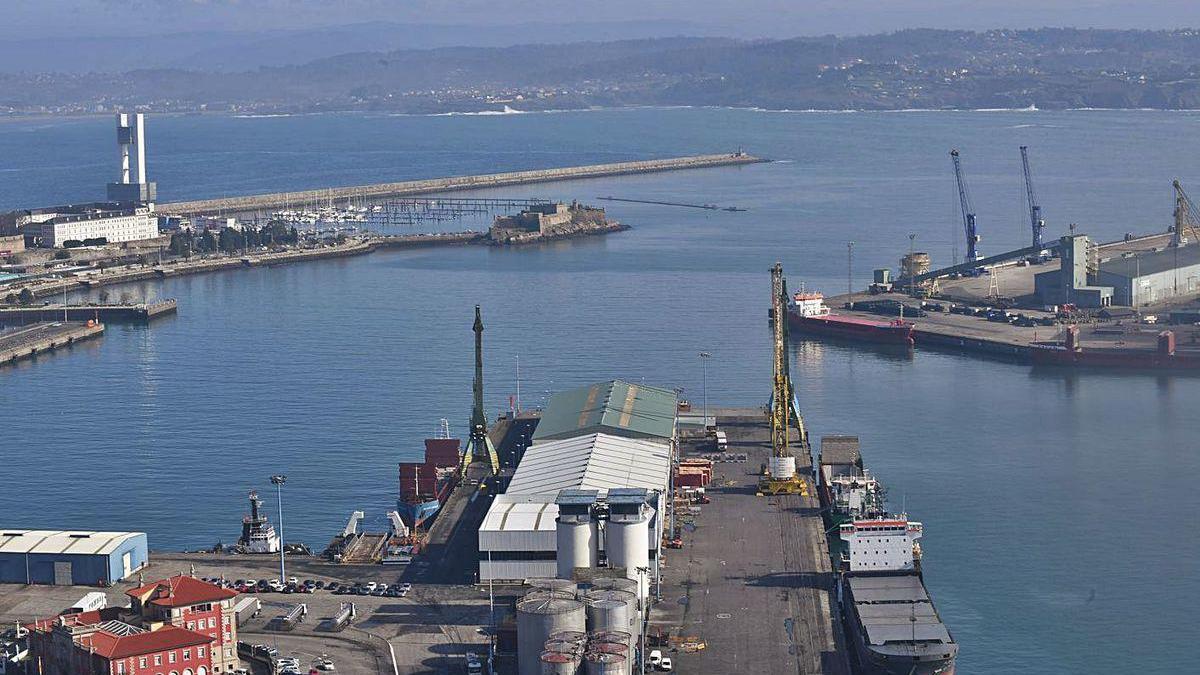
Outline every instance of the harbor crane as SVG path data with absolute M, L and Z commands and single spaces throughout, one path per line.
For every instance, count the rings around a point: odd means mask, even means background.
M 473 405 L 468 444 L 462 456 L 461 473 L 465 477 L 471 464 L 475 461 L 488 462 L 492 475 L 499 474 L 499 462 L 497 453 L 487 433 L 487 421 L 483 405 L 483 376 L 482 335 L 484 328 L 481 316 L 481 306 L 476 304 L 473 328 L 475 335 L 475 372 L 473 384 Z
M 1175 193 L 1174 227 L 1173 246 L 1182 246 L 1187 244 L 1188 240 L 1184 233 L 1185 228 L 1191 230 L 1193 236 L 1200 236 L 1200 212 L 1184 190 L 1179 180 L 1173 180 L 1173 186 Z
M 950 155 L 952 159 L 955 175 L 966 239 L 967 253 L 965 262 L 974 262 L 980 258 L 977 248 L 980 238 L 977 233 L 976 224 L 976 218 L 962 170 L 959 152 L 957 149 L 952 149 Z
M 1040 250 L 1042 248 L 1045 225 L 1040 206 L 1035 194 L 1028 157 L 1027 146 L 1020 146 L 1025 185 L 1032 232 L 1032 246 Z
M 808 482 L 796 472 L 796 450 L 802 450 L 811 465 L 811 452 L 807 434 L 790 379 L 790 369 L 787 352 L 787 308 L 788 294 L 781 263 L 776 263 L 771 269 L 773 332 L 773 386 L 769 405 L 771 436 L 771 457 L 758 485 L 758 495 L 809 494 Z M 795 447 L 791 444 L 794 436 L 796 442 Z

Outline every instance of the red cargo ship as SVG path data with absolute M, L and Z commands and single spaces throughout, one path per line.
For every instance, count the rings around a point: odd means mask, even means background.
M 1034 364 L 1045 365 L 1144 369 L 1189 370 L 1200 369 L 1200 356 L 1194 352 L 1184 353 L 1177 352 L 1175 332 L 1168 330 L 1158 334 L 1155 348 L 1090 347 L 1085 349 L 1080 343 L 1078 326 L 1068 326 L 1065 331 L 1065 339 L 1060 342 L 1044 342 L 1031 344 L 1031 359 Z
M 915 344 L 912 335 L 914 325 L 899 319 L 888 321 L 877 321 L 869 319 L 833 314 L 825 304 L 821 293 L 797 292 L 788 304 L 787 312 L 790 327 L 805 333 L 825 335 L 862 341 L 909 346 Z

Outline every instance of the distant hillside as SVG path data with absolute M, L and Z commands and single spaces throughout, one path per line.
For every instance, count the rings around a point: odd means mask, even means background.
M 0 105 L 14 112 L 84 112 L 136 106 L 165 111 L 192 110 L 260 112 L 347 110 L 426 112 L 512 108 L 526 110 L 632 105 L 711 105 L 794 109 L 1019 108 L 1033 106 L 1045 109 L 1086 107 L 1200 109 L 1200 31 L 1037 30 L 984 32 L 915 30 L 861 37 L 748 41 L 719 38 L 671 38 L 494 47 L 454 47 L 349 53 L 303 63 L 232 72 L 151 68 L 119 74 L 0 75 Z

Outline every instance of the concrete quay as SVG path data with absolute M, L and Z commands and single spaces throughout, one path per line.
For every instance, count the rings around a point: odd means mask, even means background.
M 0 307 L 0 325 L 11 325 L 15 323 L 22 323 L 58 321 L 65 321 L 133 322 L 144 323 L 177 312 L 177 302 L 174 298 L 151 303 L 126 304 L 62 305 L 51 304 L 34 307 Z
M 683 515 L 683 549 L 666 551 L 662 597 L 650 615 L 648 635 L 670 635 L 668 645 L 646 647 L 665 651 L 680 672 L 709 673 L 781 673 L 849 675 L 850 671 L 833 595 L 834 577 L 815 489 L 811 495 L 755 496 L 760 467 L 770 454 L 768 417 L 760 409 L 719 409 L 714 412 L 718 427 L 727 433 L 730 453 L 747 453 L 747 462 L 717 462 L 707 492 L 711 500 L 694 515 Z M 695 442 L 681 442 L 681 456 L 697 456 L 704 453 Z M 806 458 L 798 457 L 798 470 L 806 465 Z
M 85 323 L 39 323 L 35 325 L 6 331 L 0 330 L 0 368 L 27 358 L 35 358 L 41 354 L 55 351 L 62 348 L 71 346 L 78 342 L 102 335 L 105 328 L 103 324 L 89 325 Z
M 292 205 L 323 200 L 384 198 L 435 194 L 456 191 L 577 179 L 758 163 L 769 161 L 743 153 L 726 153 L 662 159 L 475 175 L 276 193 L 159 204 L 155 207 L 162 213 L 190 215 L 220 212 L 232 213 L 282 208 Z

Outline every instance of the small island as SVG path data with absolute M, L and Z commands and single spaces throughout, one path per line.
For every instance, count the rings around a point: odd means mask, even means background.
M 609 233 L 630 229 L 627 225 L 608 220 L 604 209 L 573 202 L 569 205 L 559 202 L 535 205 L 515 215 L 497 216 L 487 235 L 488 244 L 501 246 L 529 244 L 558 239 Z

